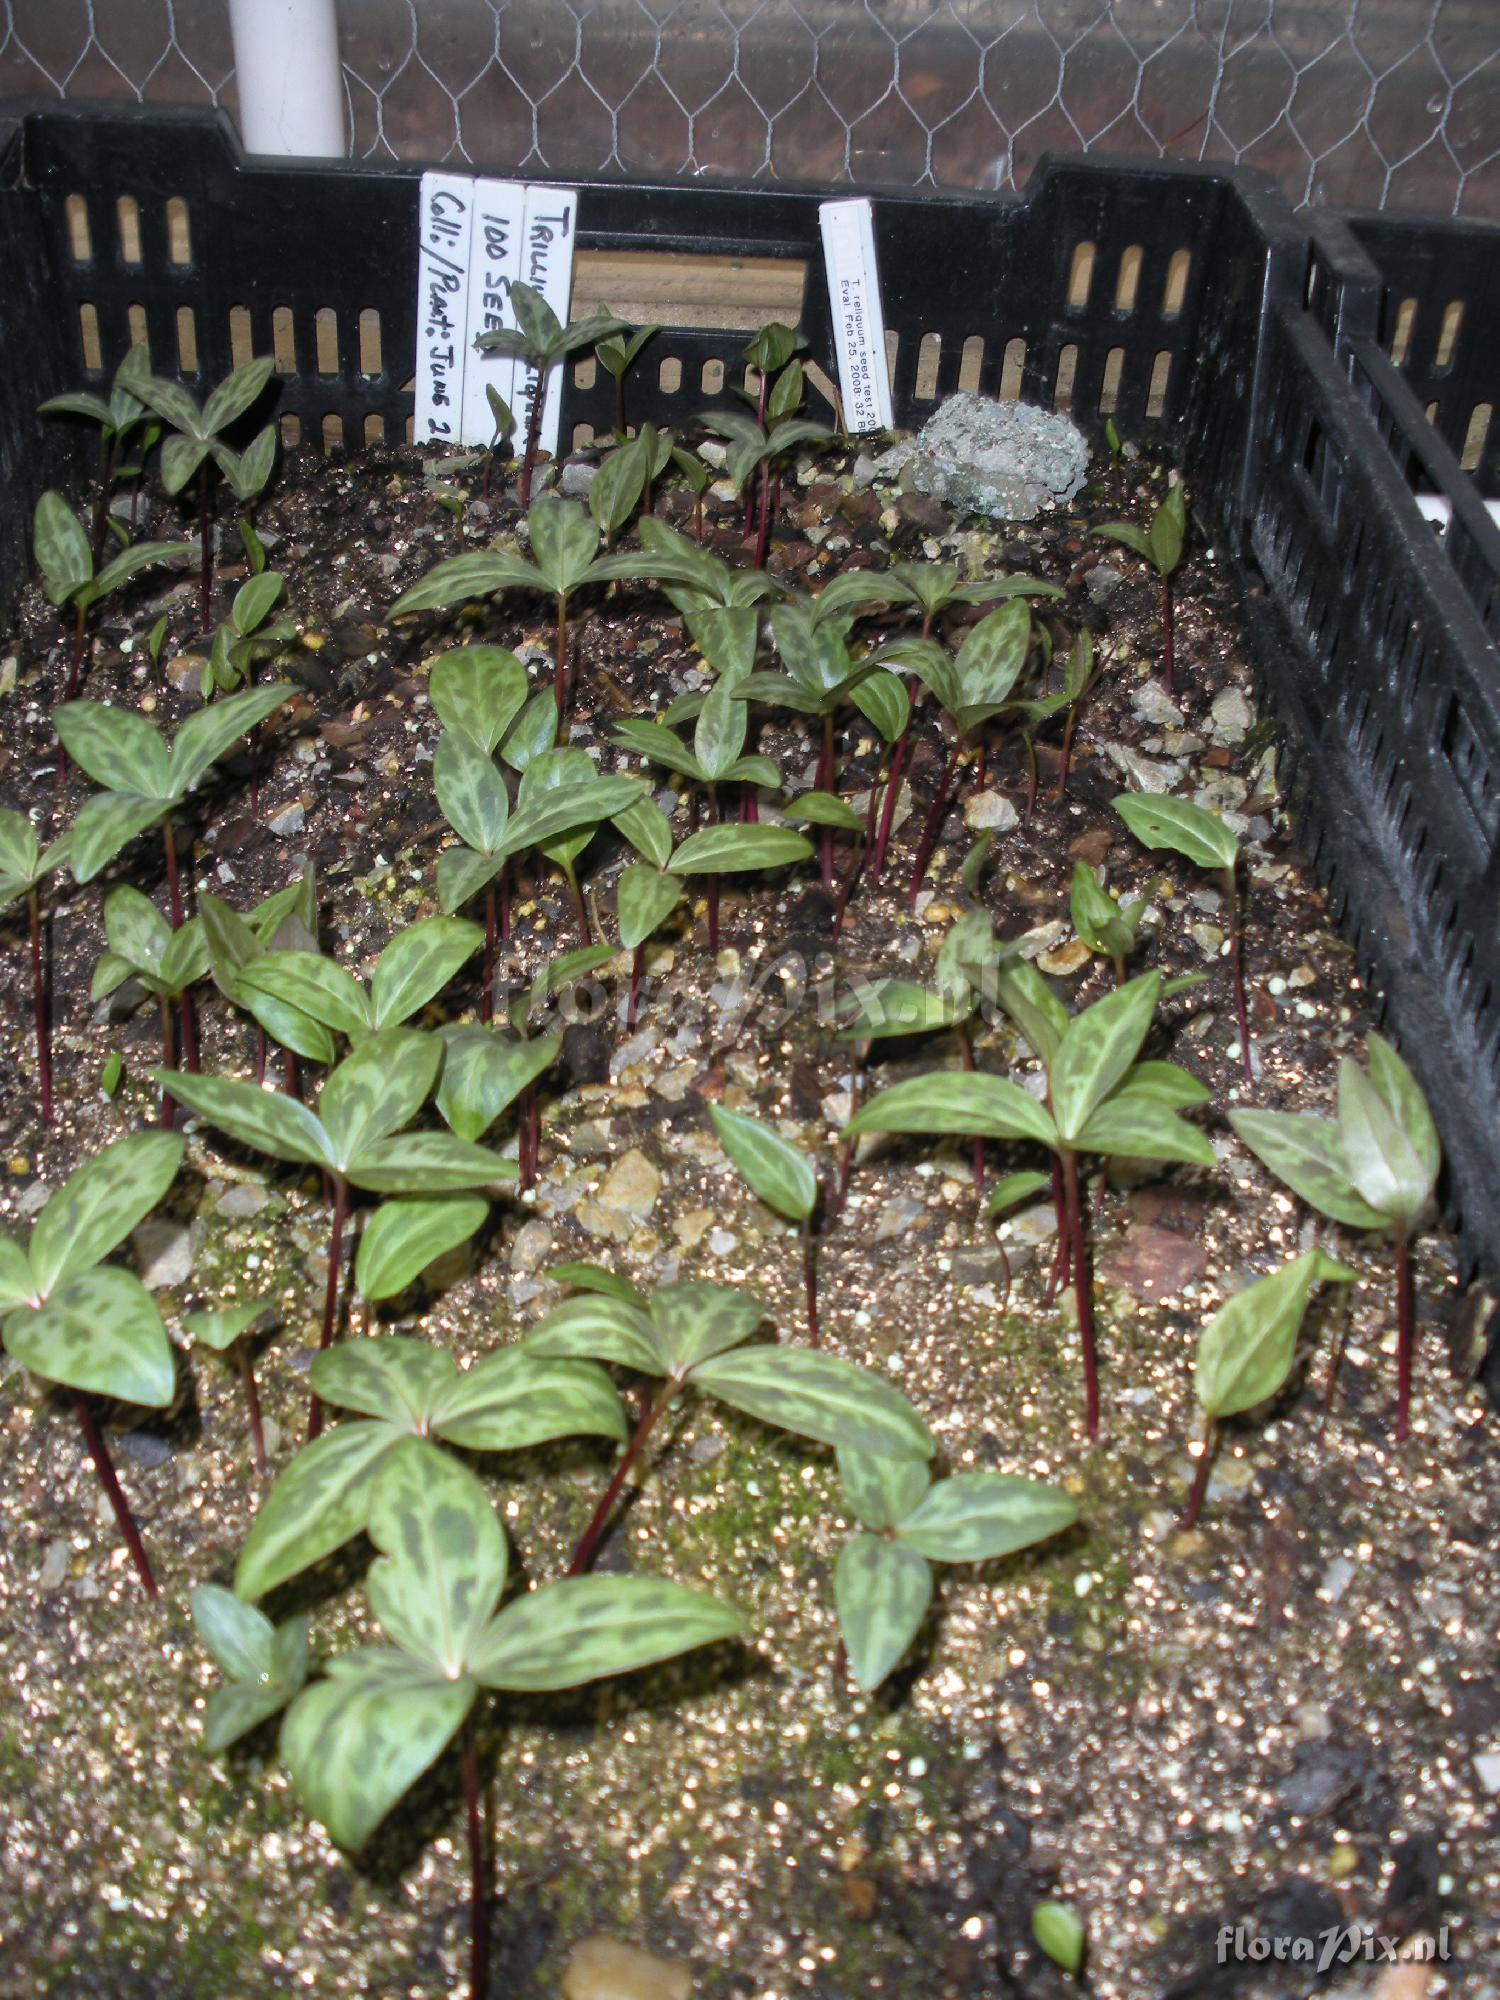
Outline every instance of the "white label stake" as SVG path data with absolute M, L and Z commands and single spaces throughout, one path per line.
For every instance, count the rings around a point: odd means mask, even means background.
M 873 211 L 869 199 L 855 198 L 822 203 L 819 210 L 845 424 L 851 433 L 891 429 L 893 415 L 879 279 L 873 235 Z
M 571 296 L 577 199 L 576 189 L 527 185 L 520 278 L 540 294 L 561 322 L 567 324 Z M 566 359 L 553 366 L 546 383 L 539 449 L 557 455 L 563 385 L 562 370 L 569 364 Z M 538 370 L 517 363 L 512 406 L 516 414 L 518 445 L 523 440 L 538 382 Z
M 879 278 L 874 245 L 872 203 L 866 198 L 822 202 L 819 210 L 845 421 L 850 432 L 890 429 L 893 417 Z
M 517 325 L 510 304 L 510 286 L 522 273 L 521 251 L 526 190 L 523 183 L 483 179 L 472 182 L 473 210 L 470 281 L 464 331 L 465 367 L 461 442 L 471 446 L 488 446 L 494 434 L 494 419 L 485 390 L 491 385 L 514 411 L 517 364 L 511 357 L 478 353 L 473 345 L 480 334 Z
M 469 179 L 437 172 L 423 174 L 420 187 L 418 333 L 415 378 L 414 434 L 416 442 L 457 444 L 461 436 L 473 186 Z

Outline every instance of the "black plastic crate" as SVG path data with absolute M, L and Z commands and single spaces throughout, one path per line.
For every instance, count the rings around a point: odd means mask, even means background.
M 876 196 L 875 223 L 899 424 L 915 425 L 960 384 L 1062 408 L 1096 436 L 1112 413 L 1121 431 L 1180 463 L 1199 513 L 1240 570 L 1263 689 L 1283 728 L 1284 765 L 1297 815 L 1375 994 L 1432 1100 L 1449 1152 L 1451 1208 L 1467 1261 L 1500 1271 L 1500 942 L 1500 706 L 1482 577 L 1489 523 L 1453 449 L 1377 344 L 1382 282 L 1359 237 L 1333 225 L 1313 237 L 1269 183 L 1253 172 L 1049 158 L 1022 196 Z M 6 265 L 22 275 L 5 308 L 6 367 L 0 371 L 0 471 L 11 499 L 0 544 L 0 591 L 24 577 L 31 501 L 69 469 L 66 426 L 38 423 L 36 401 L 117 364 L 136 327 L 144 327 L 156 366 L 200 389 L 251 352 L 282 351 L 281 421 L 352 446 L 408 426 L 417 244 L 414 168 L 244 163 L 228 125 L 200 116 L 51 114 L 30 115 L 7 135 L 0 220 Z M 614 182 L 581 190 L 579 249 L 798 259 L 807 267 L 802 326 L 825 370 L 833 371 L 815 192 L 756 186 L 627 187 Z M 744 333 L 667 327 L 631 395 L 638 415 L 677 425 L 723 397 Z M 563 404 L 563 436 L 612 422 L 611 386 L 571 377 Z M 1451 485 L 1455 521 L 1441 544 L 1414 511 L 1412 466 Z M 168 203 L 183 204 L 191 254 L 174 264 Z M 133 201 L 140 256 L 120 225 L 120 200 Z M 182 327 L 190 325 L 197 368 L 178 367 Z M 87 219 L 88 256 L 77 255 L 77 215 Z M 1464 392 L 1482 379 L 1466 348 Z

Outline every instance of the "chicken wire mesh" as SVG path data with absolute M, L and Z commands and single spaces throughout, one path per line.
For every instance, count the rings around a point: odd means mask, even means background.
M 1270 172 L 1294 201 L 1500 216 L 1500 11 L 1493 0 L 593 0 L 361 0 L 342 9 L 341 35 L 353 157 L 440 160 L 569 177 L 676 178 L 714 175 L 879 186 L 1017 187 L 1047 148 L 1253 164 Z M 0 102 L 44 98 L 236 105 L 225 0 L 0 0 Z

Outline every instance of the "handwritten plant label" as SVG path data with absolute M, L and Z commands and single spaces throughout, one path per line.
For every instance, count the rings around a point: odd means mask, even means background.
M 846 429 L 853 433 L 891 429 L 893 416 L 883 314 L 873 233 L 872 204 L 867 198 L 821 202 L 819 211 Z
M 485 390 L 491 386 L 514 410 L 517 363 L 510 357 L 477 353 L 474 343 L 482 333 L 516 325 L 510 305 L 510 286 L 521 274 L 526 187 L 520 182 L 480 179 L 472 183 L 473 209 L 470 282 L 465 329 L 466 364 L 461 443 L 487 447 L 494 432 L 494 419 Z
M 414 431 L 416 442 L 456 444 L 462 437 L 473 189 L 470 179 L 438 172 L 426 172 L 421 179 L 419 201 L 419 259 Z
M 520 278 L 539 293 L 564 325 L 569 318 L 578 198 L 577 190 L 539 185 L 527 185 Z M 566 358 L 550 369 L 546 386 L 539 448 L 553 455 L 557 453 Z M 524 436 L 537 386 L 538 371 L 517 362 L 513 403 L 518 434 Z

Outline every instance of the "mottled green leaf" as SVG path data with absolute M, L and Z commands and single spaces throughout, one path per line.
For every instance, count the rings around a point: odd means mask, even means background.
M 200 1639 L 222 1673 L 232 1680 L 255 1679 L 271 1673 L 275 1627 L 263 1614 L 224 1588 L 206 1583 L 193 1588 L 190 1598 L 191 1614 Z
M 399 598 L 387 615 L 392 620 L 415 612 L 448 608 L 476 598 L 489 597 L 510 586 L 535 589 L 540 581 L 534 566 L 514 554 L 486 549 L 457 556 L 438 563 L 428 574 Z
M 862 836 L 865 829 L 864 817 L 838 795 L 821 791 L 811 791 L 799 795 L 786 809 L 786 817 L 802 823 L 830 827 Z
M 1218 814 L 1187 801 L 1157 795 L 1123 794 L 1112 800 L 1115 809 L 1138 840 L 1150 850 L 1178 852 L 1201 867 L 1217 870 L 1231 869 L 1239 852 L 1237 840 Z
M 479 1480 L 455 1459 L 423 1439 L 405 1440 L 383 1463 L 373 1483 L 367 1533 L 382 1555 L 369 1570 L 366 1587 L 372 1609 L 389 1638 L 451 1679 L 465 1671 L 469 1653 L 498 1604 L 508 1570 L 505 1534 Z
M 1282 1387 L 1294 1365 L 1297 1337 L 1314 1287 L 1321 1282 L 1355 1282 L 1358 1274 L 1316 1248 L 1288 1262 L 1279 1271 L 1258 1280 L 1230 1299 L 1211 1319 L 1200 1337 L 1195 1368 L 1195 1392 L 1206 1415 L 1216 1419 L 1232 1416 L 1265 1401 Z
M 211 391 L 203 408 L 201 435 L 216 434 L 226 429 L 249 410 L 268 386 L 275 368 L 274 356 L 264 355 L 253 359 L 237 367 Z M 164 384 L 155 379 L 158 400 L 151 405 L 176 425 L 177 420 L 159 399 Z
M 1059 1136 L 1045 1107 L 1017 1084 L 985 1073 L 939 1072 L 907 1080 L 877 1094 L 859 1110 L 844 1131 L 850 1136 L 872 1131 L 929 1134 L 971 1135 L 1000 1139 L 1031 1139 L 1055 1149 Z
M 659 1350 L 658 1336 L 647 1313 L 624 1300 L 600 1295 L 591 1295 L 567 1300 L 544 1317 L 524 1338 L 522 1349 L 532 1355 L 610 1361 L 650 1375 L 664 1375 L 670 1366 Z
M 668 867 L 677 875 L 726 874 L 783 867 L 809 858 L 813 851 L 810 841 L 790 828 L 766 824 L 724 824 L 710 827 L 688 837 L 676 850 Z
M 146 1132 L 130 1135 L 106 1147 L 71 1176 L 44 1206 L 31 1235 L 30 1260 L 39 1293 L 45 1296 L 106 1258 L 163 1197 L 177 1175 L 186 1142 L 175 1134 Z
M 574 1687 L 604 1676 L 634 1671 L 706 1644 L 740 1636 L 744 1627 L 737 1612 L 712 1598 L 662 1578 L 590 1576 L 567 1579 L 527 1594 L 499 1613 L 470 1654 L 470 1669 L 481 1685 L 508 1691 L 539 1692 Z
M 569 1285 L 583 1291 L 617 1299 L 644 1309 L 648 1302 L 643 1294 L 627 1279 L 603 1266 L 588 1262 L 569 1261 L 550 1267 L 546 1275 L 556 1283 Z
M 438 1109 L 455 1135 L 466 1142 L 477 1142 L 521 1093 L 550 1067 L 561 1050 L 561 1036 L 541 1035 L 528 1039 L 511 1039 L 491 1027 L 463 1026 L 447 1031 L 443 1037 L 446 1051 L 437 1097 Z
M 489 1186 L 516 1178 L 516 1163 L 442 1132 L 414 1132 L 383 1139 L 367 1147 L 348 1165 L 348 1178 L 354 1185 L 378 1193 L 429 1193 Z
M 682 886 L 673 876 L 651 864 L 631 864 L 621 872 L 617 888 L 617 916 L 622 947 L 631 950 L 644 943 L 660 926 L 680 903 L 684 893 Z
M 317 1117 L 299 1102 L 251 1083 L 159 1069 L 151 1071 L 152 1080 L 190 1110 L 238 1141 L 273 1157 L 312 1165 L 334 1167 L 338 1164 Z
M 929 1468 L 921 1459 L 880 1455 L 852 1449 L 838 1451 L 838 1468 L 843 1489 L 857 1518 L 867 1528 L 877 1532 L 894 1527 L 915 1508 L 929 1488 L 932 1479 Z
M 336 1033 L 352 1037 L 368 1033 L 373 1024 L 372 1006 L 363 986 L 344 967 L 315 950 L 268 951 L 244 966 L 241 977 L 247 990 L 268 995 L 319 1022 Z
M 431 1426 L 433 1409 L 458 1373 L 456 1361 L 448 1351 L 407 1335 L 378 1335 L 343 1341 L 315 1355 L 310 1373 L 311 1389 L 325 1402 L 387 1423 L 398 1430 L 421 1434 Z
M 458 1193 L 435 1197 L 410 1197 L 383 1203 L 364 1225 L 356 1258 L 355 1277 L 360 1296 L 372 1302 L 399 1295 L 436 1259 L 470 1239 L 483 1225 L 490 1207 L 485 1196 Z
M 1175 1161 L 1213 1168 L 1217 1158 L 1206 1136 L 1179 1118 L 1171 1109 L 1150 1095 L 1134 1093 L 1124 1086 L 1093 1112 L 1071 1142 L 1075 1150 L 1110 1157 L 1125 1157 L 1156 1161 Z
M 860 1688 L 868 1693 L 881 1684 L 907 1650 L 924 1620 L 932 1595 L 932 1575 L 928 1563 L 912 1549 L 869 1533 L 858 1533 L 844 1545 L 835 1570 L 835 1602 L 851 1674 Z
M 528 684 L 525 667 L 511 650 L 493 645 L 466 645 L 445 653 L 432 666 L 428 684 L 429 698 L 445 729 L 474 742 L 490 757 L 527 700 Z
M 988 614 L 972 627 L 960 646 L 954 661 L 966 706 L 1002 704 L 1010 694 L 1023 669 L 1030 646 L 1032 624 L 1029 604 L 1016 598 Z
M 1388 1041 L 1372 1029 L 1365 1040 L 1371 1081 L 1394 1122 L 1412 1148 L 1430 1183 L 1435 1185 L 1441 1166 L 1441 1149 L 1438 1134 L 1425 1099 L 1413 1074 Z
M 331 1661 L 329 1676 L 305 1689 L 289 1709 L 281 1731 L 280 1749 L 304 1805 L 340 1846 L 359 1849 L 413 1782 L 435 1761 L 467 1717 L 477 1690 L 471 1677 L 449 1680 L 395 1649 L 362 1648 Z
M 155 1303 L 135 1275 L 112 1266 L 87 1271 L 59 1285 L 39 1309 L 19 1308 L 6 1317 L 3 1343 L 16 1360 L 43 1378 L 70 1388 L 156 1408 L 168 1406 L 175 1393 L 175 1366 L 172 1348 Z
M 857 709 L 872 723 L 886 743 L 894 743 L 904 731 L 910 719 L 911 703 L 904 684 L 895 674 L 878 669 L 863 676 L 849 689 L 849 698 Z
M 1338 1125 L 1342 1153 L 1351 1180 L 1360 1198 L 1390 1221 L 1409 1226 L 1422 1218 L 1432 1202 L 1433 1176 L 1370 1078 L 1347 1055 L 1340 1063 L 1338 1075 Z
M 97 783 L 108 790 L 166 802 L 174 795 L 168 752 L 155 726 L 133 710 L 92 701 L 72 701 L 53 710 L 52 721 L 69 756 Z
M 1032 1049 L 1045 1066 L 1051 1064 L 1071 1023 L 1066 1009 L 1033 964 L 1023 962 L 999 968 L 993 977 L 994 996 L 1016 1024 Z
M 1352 1184 L 1337 1127 L 1331 1121 L 1301 1114 L 1230 1110 L 1229 1121 L 1236 1134 L 1276 1177 L 1321 1213 L 1357 1229 L 1379 1229 L 1386 1226 L 1386 1218 L 1362 1198 Z
M 760 1120 L 712 1104 L 709 1112 L 723 1148 L 751 1191 L 783 1217 L 801 1222 L 810 1217 L 817 1204 L 820 1189 L 816 1172 L 806 1153 Z
M 1101 538 L 1114 541 L 1129 548 L 1145 560 L 1155 562 L 1148 534 L 1129 522 L 1105 522 L 1090 531 Z
M 277 1479 L 256 1514 L 238 1561 L 234 1584 L 236 1594 L 247 1601 L 259 1598 L 337 1549 L 366 1526 L 373 1476 L 379 1463 L 401 1439 L 403 1432 L 384 1422 L 343 1423 L 304 1446 Z
M 840 1448 L 927 1459 L 935 1447 L 924 1422 L 903 1396 L 880 1376 L 834 1355 L 797 1348 L 755 1347 L 717 1355 L 693 1371 L 697 1386 L 772 1426 Z
M 461 967 L 483 945 L 484 933 L 480 926 L 452 916 L 436 916 L 411 925 L 391 942 L 378 960 L 371 980 L 370 991 L 375 1026 L 390 1027 L 406 1020 L 435 997 Z
M 54 489 L 44 490 L 35 508 L 33 524 L 33 554 L 45 580 L 48 598 L 56 607 L 65 604 L 73 592 L 93 577 L 93 561 L 88 536 L 67 501 Z
M 433 1405 L 431 1420 L 434 1433 L 446 1441 L 467 1450 L 514 1450 L 568 1436 L 600 1435 L 624 1442 L 627 1428 L 618 1393 L 604 1371 L 589 1361 L 550 1359 L 516 1346 L 485 1357 L 453 1378 Z
M 1048 1190 L 1050 1183 L 1050 1175 L 1034 1170 L 1021 1170 L 1006 1176 L 994 1185 L 989 1197 L 986 1212 L 989 1216 L 1003 1215 L 1023 1201 Z
M 664 1283 L 654 1293 L 648 1311 L 655 1330 L 655 1345 L 664 1372 L 683 1376 L 707 1360 L 747 1341 L 765 1315 L 763 1302 L 749 1291 L 699 1280 Z
M 170 759 L 170 786 L 172 797 L 183 798 L 217 759 L 235 743 L 291 698 L 291 690 L 288 686 L 274 685 L 247 689 L 193 713 L 177 731 Z
M 279 1711 L 300 1692 L 306 1681 L 308 1668 L 308 1619 L 299 1616 L 278 1627 L 273 1635 L 270 1667 L 265 1674 L 235 1682 L 213 1692 L 206 1706 L 204 1716 L 204 1748 L 215 1755 Z
M 104 904 L 105 935 L 112 953 L 135 971 L 160 975 L 163 955 L 172 939 L 172 927 L 150 899 L 129 884 L 120 884 L 108 892 Z
M 322 1090 L 317 1110 L 336 1166 L 342 1172 L 380 1140 L 410 1124 L 432 1091 L 444 1053 L 439 1038 L 405 1028 L 386 1028 L 365 1040 L 331 1072 Z
M 196 1344 L 221 1352 L 226 1350 L 261 1318 L 269 1306 L 266 1300 L 255 1300 L 244 1304 L 204 1310 L 182 1316 L 182 1328 Z
M 1130 982 L 1074 1017 L 1049 1068 L 1052 1109 L 1059 1134 L 1066 1143 L 1074 1146 L 1092 1113 L 1118 1085 L 1136 1059 L 1153 1021 L 1160 994 L 1161 975 L 1154 971 Z
M 929 1560 L 951 1563 L 977 1562 L 1007 1555 L 1058 1533 L 1077 1522 L 1078 1510 L 1071 1498 L 1059 1488 L 1025 1478 L 993 1473 L 960 1474 L 933 1484 L 918 1506 L 898 1523 L 899 1539 Z
M 490 755 L 481 744 L 466 735 L 450 731 L 441 736 L 433 756 L 433 782 L 439 806 L 449 824 L 469 847 L 486 855 L 500 852 L 505 839 L 511 806 L 505 784 Z

